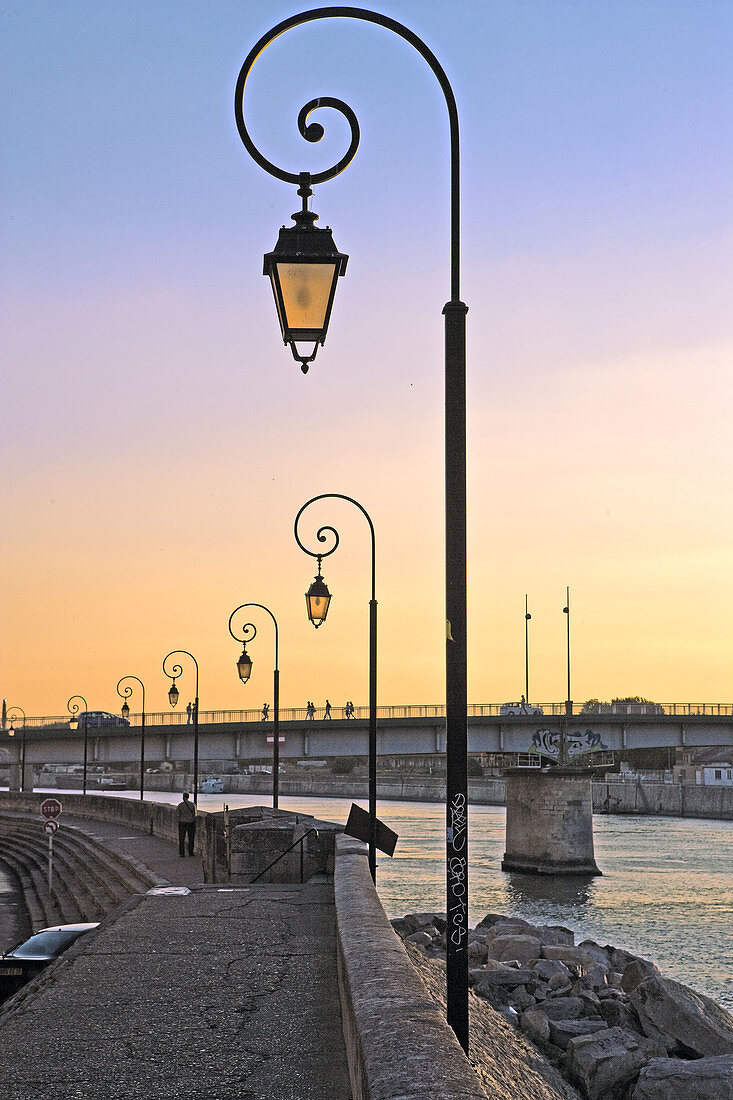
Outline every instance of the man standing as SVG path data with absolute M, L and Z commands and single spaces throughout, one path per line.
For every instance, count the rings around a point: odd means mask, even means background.
M 179 857 L 185 857 L 186 838 L 188 838 L 188 856 L 194 856 L 194 844 L 196 824 L 196 807 L 189 801 L 189 792 L 183 792 L 182 800 L 177 807 L 179 842 Z

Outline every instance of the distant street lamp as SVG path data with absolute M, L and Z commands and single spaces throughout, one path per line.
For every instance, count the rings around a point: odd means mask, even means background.
M 70 729 L 75 732 L 78 728 L 78 717 L 80 709 L 79 704 L 73 700 L 79 700 L 84 704 L 83 718 L 84 740 L 83 771 L 83 788 L 82 792 L 85 796 L 87 789 L 88 740 L 88 705 L 84 697 L 76 695 L 70 698 L 67 703 L 67 709 L 72 716 L 69 722 Z
M 315 21 L 336 17 L 356 19 L 389 29 L 415 48 L 431 68 L 445 97 L 450 127 L 450 299 L 443 309 L 445 320 L 445 387 L 446 689 L 446 868 L 447 1018 L 464 1050 L 468 1051 L 468 893 L 467 696 L 466 499 L 466 383 L 465 318 L 468 308 L 460 299 L 460 153 L 458 113 L 451 85 L 435 55 L 417 35 L 399 22 L 376 12 L 350 7 L 331 7 L 302 12 L 277 24 L 254 45 L 240 70 L 235 93 L 235 117 L 241 140 L 256 163 L 276 179 L 296 185 L 303 207 L 293 218 L 295 226 L 281 232 L 275 251 L 265 257 L 264 272 L 272 281 L 282 334 L 305 373 L 319 346 L 324 344 L 337 280 L 345 272 L 347 256 L 338 253 L 328 230 L 317 230 L 308 203 L 313 186 L 332 179 L 351 163 L 359 144 L 359 125 L 353 110 L 341 100 L 325 97 L 310 100 L 298 114 L 299 133 L 309 142 L 318 142 L 325 132 L 319 123 L 308 123 L 308 116 L 318 107 L 336 108 L 348 122 L 352 136 L 348 150 L 335 165 L 316 174 L 294 173 L 279 168 L 260 153 L 249 135 L 244 118 L 245 85 L 255 60 L 271 42 L 288 30 Z M 310 353 L 296 346 L 298 339 L 313 344 Z M 312 68 L 310 54 L 303 62 Z
M 334 544 L 331 549 L 321 553 L 309 550 L 302 542 L 298 533 L 298 525 L 301 515 L 312 504 L 323 499 L 335 499 L 344 500 L 355 505 L 367 520 L 371 537 L 371 596 L 369 604 L 369 741 L 368 745 L 369 801 L 369 866 L 372 879 L 376 883 L 377 791 L 377 602 L 375 596 L 375 535 L 371 518 L 362 505 L 349 496 L 337 493 L 328 493 L 312 498 L 303 505 L 297 514 L 294 525 L 294 533 L 297 544 L 304 552 L 318 561 L 318 573 L 306 596 L 306 602 L 309 618 L 316 628 L 325 620 L 331 597 L 321 575 L 321 562 L 323 557 L 330 556 L 339 546 L 339 535 L 333 526 L 321 526 L 315 535 L 319 543 L 328 542 L 327 532 L 334 537 Z
M 175 650 L 167 654 L 163 661 L 163 671 L 172 681 L 168 694 L 171 707 L 175 707 L 179 699 L 179 692 L 175 681 L 183 672 L 182 666 L 177 663 L 172 664 L 170 673 L 166 667 L 166 662 L 175 655 L 189 656 L 195 665 L 195 696 L 193 708 L 194 742 L 193 783 L 193 797 L 194 805 L 197 806 L 199 758 L 199 666 L 195 658 L 189 651 Z
M 245 623 L 241 629 L 241 637 L 235 633 L 232 624 L 235 614 L 245 608 L 254 607 L 265 611 L 272 619 L 274 626 L 274 661 L 273 684 L 273 779 L 272 790 L 273 808 L 278 809 L 279 783 L 279 678 L 278 655 L 278 625 L 274 615 L 266 606 L 256 603 L 246 603 L 238 606 L 231 614 L 228 625 L 229 631 L 234 640 L 243 642 L 243 651 L 237 662 L 237 669 L 240 680 L 245 683 L 249 680 L 252 669 L 252 661 L 246 650 L 246 645 L 253 640 L 257 632 L 253 623 Z
M 144 800 L 145 749 L 145 723 L 146 719 L 145 708 L 145 687 L 142 681 L 136 676 L 129 675 L 121 678 L 118 682 L 116 688 L 118 695 L 125 700 L 121 709 L 122 716 L 125 720 L 129 719 L 130 709 L 127 701 L 133 693 L 133 687 L 128 684 L 120 691 L 122 683 L 126 680 L 135 680 L 140 686 L 142 693 L 141 733 L 140 754 L 140 799 Z
M 26 716 L 24 711 L 20 707 L 15 706 L 8 708 L 6 717 L 10 722 L 10 726 L 7 734 L 12 738 L 16 733 L 16 714 L 22 715 L 21 736 L 20 790 L 22 793 L 25 788 L 25 736 Z

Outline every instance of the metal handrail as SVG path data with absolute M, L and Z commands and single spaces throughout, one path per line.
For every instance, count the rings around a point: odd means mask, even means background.
M 733 703 L 602 704 L 592 710 L 583 710 L 584 704 L 576 703 L 573 707 L 573 717 L 621 716 L 698 717 L 733 717 Z M 272 720 L 262 721 L 262 711 L 257 709 L 223 709 L 199 712 L 199 724 L 223 724 L 236 723 L 263 727 L 263 732 L 272 730 Z M 445 716 L 445 704 L 408 704 L 377 707 L 377 717 L 381 720 L 428 718 L 441 718 Z M 189 723 L 186 713 L 166 712 L 145 712 L 146 726 L 163 726 L 184 727 Z M 68 729 L 68 719 L 64 716 L 41 716 L 26 718 L 25 729 L 57 726 Z M 504 717 L 501 712 L 505 704 L 488 703 L 484 704 L 468 704 L 468 717 Z M 305 707 L 293 708 L 280 708 L 280 720 L 311 725 L 311 720 L 307 719 Z M 533 704 L 541 709 L 543 718 L 566 715 L 566 702 Z M 367 706 L 354 707 L 354 719 L 368 720 L 369 711 Z M 334 719 L 349 720 L 343 708 L 331 706 L 331 714 Z M 89 732 L 92 737 L 99 731 L 116 728 L 108 725 L 98 726 L 90 723 Z M 325 721 L 325 709 L 316 707 L 313 723 Z M 140 726 L 141 714 L 130 714 L 130 727 Z
M 303 833 L 301 837 L 297 839 L 285 850 L 281 853 L 264 868 L 260 873 L 250 880 L 250 885 L 257 881 L 294 848 L 299 844 L 301 845 L 300 858 L 300 882 L 303 883 L 303 841 L 311 834 L 318 836 L 318 829 L 312 828 Z

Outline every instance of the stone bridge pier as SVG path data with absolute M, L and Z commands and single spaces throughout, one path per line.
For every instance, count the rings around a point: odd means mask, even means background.
M 517 768 L 506 771 L 506 848 L 502 862 L 502 870 L 544 874 L 601 875 L 594 858 L 592 811 L 591 770 L 578 767 L 559 766 L 544 768 Z

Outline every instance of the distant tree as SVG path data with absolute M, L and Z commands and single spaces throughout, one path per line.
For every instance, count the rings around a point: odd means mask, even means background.
M 613 697 L 610 702 L 602 701 L 596 698 L 587 700 L 582 706 L 581 713 L 587 714 L 592 713 L 601 713 L 604 708 L 610 708 L 615 705 L 619 706 L 630 705 L 646 705 L 647 708 L 651 708 L 651 713 L 663 714 L 664 710 L 662 706 L 654 701 L 640 696 L 628 696 L 624 697 Z
M 335 775 L 348 775 L 352 773 L 356 764 L 355 758 L 341 756 L 334 758 L 331 764 L 331 772 Z

